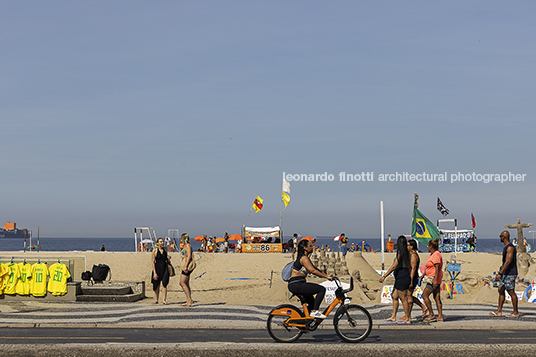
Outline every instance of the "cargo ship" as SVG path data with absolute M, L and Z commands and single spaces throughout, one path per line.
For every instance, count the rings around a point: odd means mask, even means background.
M 8 223 L 3 226 L 3 229 L 0 229 L 0 238 L 24 238 L 29 239 L 31 236 L 31 231 L 27 229 L 17 229 L 16 224 L 17 223 L 10 222 L 6 222 Z

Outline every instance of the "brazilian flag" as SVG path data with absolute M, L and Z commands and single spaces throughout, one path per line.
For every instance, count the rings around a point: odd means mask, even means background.
M 438 229 L 432 222 L 427 219 L 428 218 L 414 206 L 413 216 L 412 223 L 412 230 L 411 237 L 423 244 L 427 245 L 430 240 L 437 239 L 441 236 Z

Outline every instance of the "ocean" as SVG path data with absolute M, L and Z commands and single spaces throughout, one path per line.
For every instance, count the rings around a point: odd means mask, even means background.
M 135 252 L 135 246 L 134 237 L 129 238 L 40 238 L 39 244 L 42 251 L 99 251 L 103 244 L 107 251 L 118 252 Z M 477 252 L 497 253 L 502 252 L 503 245 L 498 238 L 494 239 L 487 239 L 479 238 L 477 241 Z M 0 238 L 0 251 L 20 251 L 24 250 L 24 239 L 18 238 Z M 377 238 L 369 238 L 365 239 L 359 238 L 349 238 L 348 248 L 353 242 L 357 245 L 361 245 L 363 240 L 372 247 L 372 249 L 378 252 L 381 248 L 381 239 Z M 334 242 L 332 238 L 319 238 L 315 244 L 319 246 L 328 244 L 333 251 L 338 251 L 338 242 Z M 201 246 L 200 242 L 191 241 L 194 251 L 198 250 Z M 420 243 L 419 248 L 423 253 L 427 251 L 425 246 Z M 32 238 L 32 244 L 37 244 L 37 238 Z M 285 236 L 284 242 L 291 238 Z M 30 245 L 27 240 L 26 247 Z

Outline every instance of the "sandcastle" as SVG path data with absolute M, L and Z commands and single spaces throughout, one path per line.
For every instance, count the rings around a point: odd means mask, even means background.
M 329 275 L 337 276 L 337 277 L 349 275 L 349 271 L 347 266 L 346 259 L 341 257 L 343 255 L 338 252 L 330 252 L 321 251 L 317 252 L 314 252 L 311 258 L 311 262 L 320 270 Z

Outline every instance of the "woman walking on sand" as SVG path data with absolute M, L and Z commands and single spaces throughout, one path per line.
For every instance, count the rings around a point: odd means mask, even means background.
M 190 277 L 194 267 L 193 254 L 192 247 L 190 243 L 189 236 L 186 232 L 181 235 L 181 241 L 183 248 L 181 251 L 181 269 L 180 284 L 186 296 L 187 302 L 181 305 L 187 307 L 192 307 L 193 302 L 191 298 Z
M 442 281 L 442 265 L 443 265 L 441 253 L 439 251 L 439 239 L 434 239 L 429 242 L 427 247 L 430 253 L 430 255 L 425 263 L 426 269 L 425 276 L 422 281 L 427 284 L 426 285 L 422 296 L 430 315 L 422 321 L 426 322 L 435 322 L 439 321 L 443 323 L 444 319 L 442 312 L 442 303 L 440 297 L 440 285 Z M 432 292 L 438 311 L 438 316 L 435 315 L 431 305 L 431 302 L 429 297 Z
M 398 237 L 397 244 L 397 252 L 393 264 L 385 274 L 379 281 L 381 283 L 394 271 L 395 282 L 392 295 L 393 305 L 393 312 L 391 317 L 384 320 L 391 323 L 397 323 L 396 316 L 398 308 L 398 299 L 400 299 L 402 303 L 405 315 L 398 323 L 401 324 L 410 324 L 411 319 L 408 301 L 408 291 L 411 281 L 409 267 L 410 269 L 410 255 L 408 249 L 408 245 L 405 236 L 402 235 Z
M 154 304 L 157 304 L 159 299 L 160 285 L 162 285 L 163 300 L 163 304 L 167 305 L 167 286 L 169 282 L 169 278 L 168 265 L 169 259 L 165 248 L 164 247 L 164 241 L 162 238 L 158 238 L 156 243 L 157 247 L 153 249 L 152 256 L 152 276 L 151 281 L 153 286 L 153 290 L 155 294 L 155 299 Z

